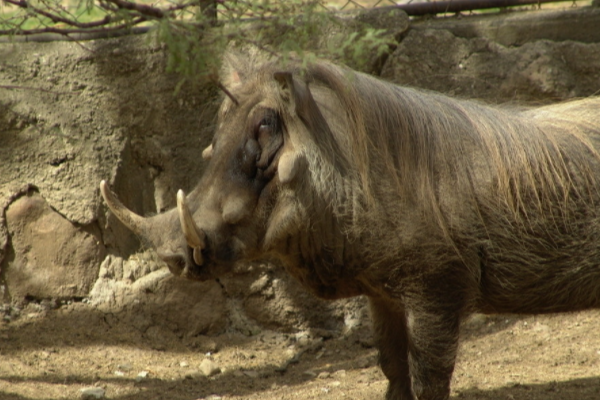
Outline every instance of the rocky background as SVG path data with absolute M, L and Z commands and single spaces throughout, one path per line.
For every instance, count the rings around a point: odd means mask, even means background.
M 171 336 L 189 342 L 231 331 L 251 335 L 268 328 L 288 332 L 311 329 L 348 333 L 365 324 L 367 312 L 363 298 L 329 303 L 314 299 L 276 267 L 268 264 L 240 265 L 234 274 L 217 282 L 192 282 L 172 277 L 164 265 L 108 212 L 99 194 L 99 180 L 106 179 L 127 206 L 145 216 L 174 207 L 177 189 L 191 190 L 202 172 L 201 150 L 210 142 L 219 92 L 191 83 L 175 94 L 178 77 L 165 73 L 165 51 L 149 37 L 138 36 L 88 42 L 0 43 L 0 117 L 0 264 L 3 323 L 8 323 L 26 312 L 39 314 L 74 303 L 79 311 L 92 310 L 124 322 L 150 339 Z M 600 7 L 583 7 L 560 11 L 537 11 L 410 21 L 405 14 L 361 14 L 355 18 L 378 27 L 384 27 L 399 40 L 399 45 L 365 67 L 368 71 L 392 82 L 489 102 L 535 105 L 600 94 Z

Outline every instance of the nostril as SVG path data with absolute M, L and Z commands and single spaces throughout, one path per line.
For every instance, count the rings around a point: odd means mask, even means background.
M 169 269 L 173 274 L 178 275 L 182 273 L 185 268 L 186 264 L 185 257 L 180 254 L 168 252 L 160 252 L 159 250 L 158 255 L 167 265 Z

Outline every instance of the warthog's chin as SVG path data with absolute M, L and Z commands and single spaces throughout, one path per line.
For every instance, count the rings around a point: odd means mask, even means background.
M 213 280 L 217 278 L 209 269 L 204 266 L 188 266 L 181 272 L 180 276 L 187 279 L 201 281 Z
M 188 279 L 204 281 L 218 278 L 230 273 L 233 269 L 235 264 L 242 256 L 238 249 L 230 246 L 225 246 L 217 249 L 213 252 L 209 251 L 202 251 L 202 265 L 196 264 L 193 257 L 189 257 L 185 266 L 179 275 Z

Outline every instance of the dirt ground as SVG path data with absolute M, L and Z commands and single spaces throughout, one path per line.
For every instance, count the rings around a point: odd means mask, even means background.
M 172 335 L 143 334 L 108 314 L 90 310 L 88 305 L 83 302 L 59 305 L 31 303 L 22 310 L 5 310 L 5 317 L 0 327 L 0 396 L 3 400 L 68 399 L 85 398 L 81 390 L 90 387 L 104 388 L 107 399 L 135 400 L 258 399 L 382 399 L 387 382 L 376 362 L 377 358 L 368 327 L 358 329 L 343 337 L 324 331 L 291 334 L 263 331 L 251 337 L 238 334 L 229 334 L 185 340 Z M 463 339 L 453 381 L 452 398 L 518 400 L 533 399 L 556 400 L 598 400 L 600 394 L 600 310 L 570 314 L 520 317 L 476 315 L 463 325 Z

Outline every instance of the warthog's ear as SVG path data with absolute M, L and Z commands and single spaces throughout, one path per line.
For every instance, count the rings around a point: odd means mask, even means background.
M 338 144 L 328 124 L 312 94 L 308 85 L 304 80 L 296 78 L 292 73 L 288 71 L 282 72 L 275 72 L 273 76 L 275 80 L 279 83 L 283 96 L 289 101 L 291 108 L 307 128 L 314 141 L 323 151 L 323 155 L 328 158 L 331 163 L 336 165 L 337 170 L 343 174 L 347 171 L 346 159 Z M 297 163 L 302 159 L 295 159 L 298 157 L 292 153 L 289 159 L 282 155 L 283 171 L 289 172 L 289 175 L 292 179 L 298 168 Z
M 311 110 L 320 114 L 318 107 L 314 100 L 306 83 L 296 81 L 291 72 L 284 71 L 274 73 L 274 78 L 278 83 L 285 97 L 287 97 L 291 107 L 295 112 L 305 123 L 311 120 L 310 115 Z M 277 172 L 279 180 L 282 184 L 286 184 L 292 181 L 296 177 L 303 159 L 294 149 L 288 148 L 283 153 L 279 159 Z
M 273 76 L 275 80 L 279 83 L 281 90 L 288 99 L 292 108 L 303 120 L 310 116 L 311 111 L 315 111 L 320 114 L 318 107 L 306 83 L 295 79 L 290 71 L 282 71 L 280 72 L 275 72 Z
M 289 101 L 298 116 L 314 134 L 323 133 L 328 133 L 327 137 L 331 137 L 331 133 L 328 125 L 311 93 L 307 83 L 302 80 L 294 78 L 292 72 L 274 72 L 274 79 L 280 84 L 282 92 L 289 97 Z
M 243 80 L 242 79 L 243 75 L 241 71 L 243 65 L 239 57 L 234 54 L 228 54 L 224 56 L 220 74 L 222 83 L 229 90 L 233 89 L 242 84 Z

